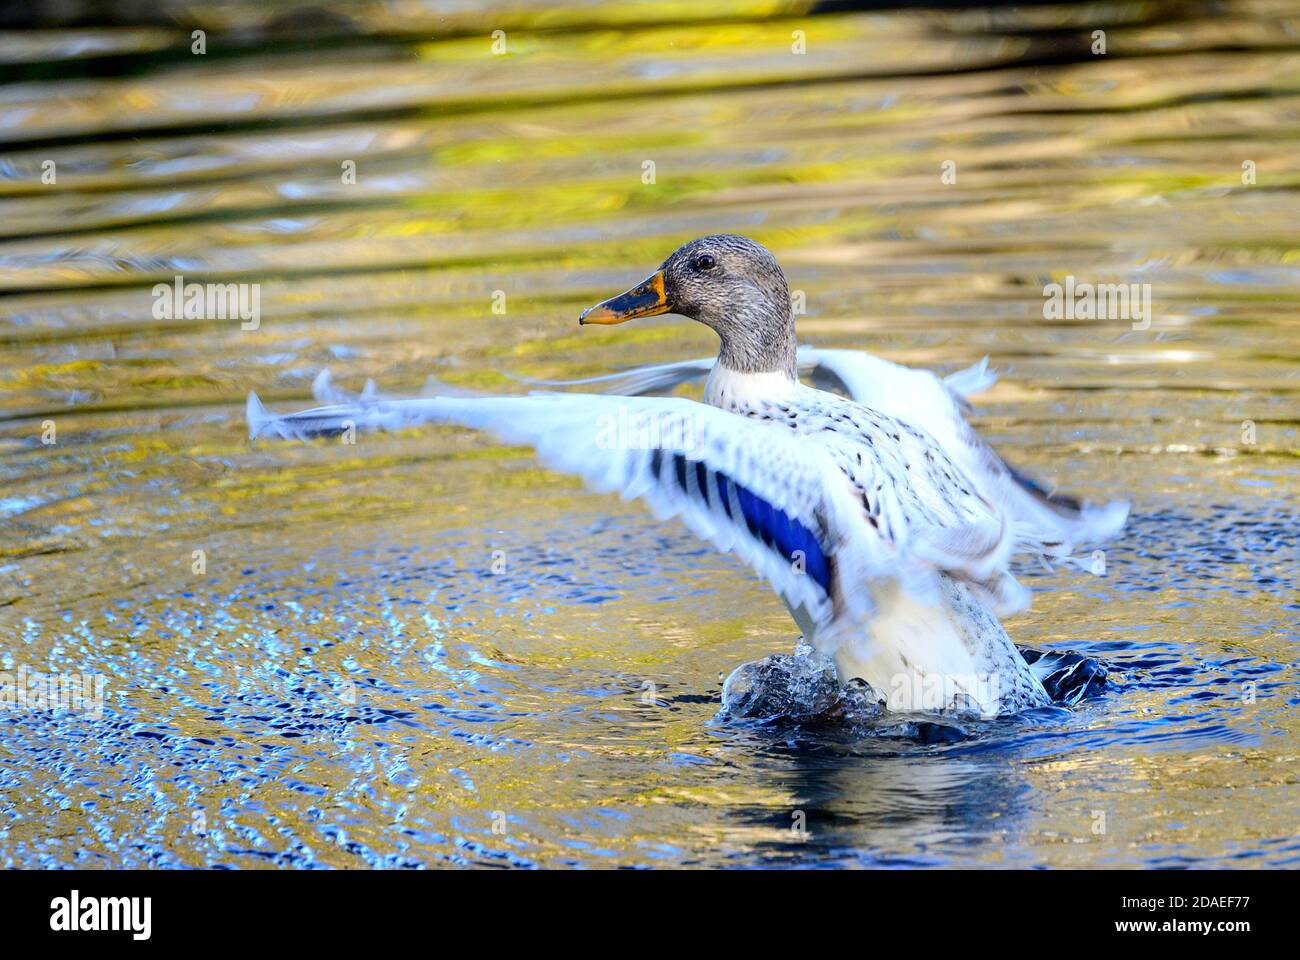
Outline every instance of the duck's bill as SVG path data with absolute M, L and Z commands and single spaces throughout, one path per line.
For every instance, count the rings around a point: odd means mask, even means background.
M 670 307 L 666 299 L 663 272 L 658 271 L 641 283 L 625 292 L 587 309 L 579 317 L 579 324 L 596 324 L 609 325 L 622 323 L 634 319 L 659 315 L 670 312 Z

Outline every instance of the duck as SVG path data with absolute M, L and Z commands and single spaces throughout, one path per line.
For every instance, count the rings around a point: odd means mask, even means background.
M 674 518 L 721 551 L 733 553 L 775 589 L 801 633 L 801 642 L 831 664 L 840 682 L 867 686 L 892 710 L 908 712 L 974 712 L 991 718 L 1049 704 L 1043 684 L 1008 636 L 1001 619 L 1028 609 L 1031 595 L 1012 572 L 1011 557 L 1068 558 L 1079 545 L 1116 536 L 1129 512 L 1121 500 L 1095 507 L 1048 489 L 1009 465 L 966 421 L 969 395 L 992 384 L 986 361 L 946 378 L 858 352 L 799 348 L 788 282 L 774 254 L 740 234 L 714 234 L 686 242 L 640 283 L 581 312 L 579 325 L 612 325 L 672 313 L 709 327 L 720 340 L 717 357 L 645 368 L 604 379 L 602 393 L 544 391 L 512 396 L 431 396 L 350 400 L 288 415 L 273 415 L 250 393 L 247 412 L 250 437 L 302 438 L 341 429 L 400 429 L 427 422 L 482 429 L 509 443 L 531 446 L 548 468 L 577 475 L 596 491 L 641 500 L 662 520 Z M 703 400 L 656 394 L 702 374 Z M 804 384 L 800 371 L 823 383 Z

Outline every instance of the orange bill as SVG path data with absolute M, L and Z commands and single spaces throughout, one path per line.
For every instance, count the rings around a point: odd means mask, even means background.
M 643 282 L 623 293 L 602 302 L 583 311 L 579 318 L 579 324 L 596 324 L 609 325 L 622 323 L 633 319 L 658 315 L 670 312 L 670 306 L 666 300 L 663 271 L 657 271 Z

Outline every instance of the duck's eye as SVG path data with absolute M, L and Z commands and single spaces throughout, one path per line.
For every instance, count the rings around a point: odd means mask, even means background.
M 716 265 L 716 260 L 712 255 L 702 254 L 694 259 L 692 266 L 697 270 L 703 271 L 713 269 Z

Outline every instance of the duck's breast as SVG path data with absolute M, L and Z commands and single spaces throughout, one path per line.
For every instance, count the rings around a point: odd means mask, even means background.
M 870 621 L 843 635 L 824 638 L 819 647 L 832 656 L 842 681 L 858 676 L 886 697 L 891 710 L 936 712 L 962 706 L 990 716 L 1047 704 L 1050 699 L 998 621 L 966 585 L 940 574 L 932 597 L 891 579 L 872 586 L 875 611 Z

